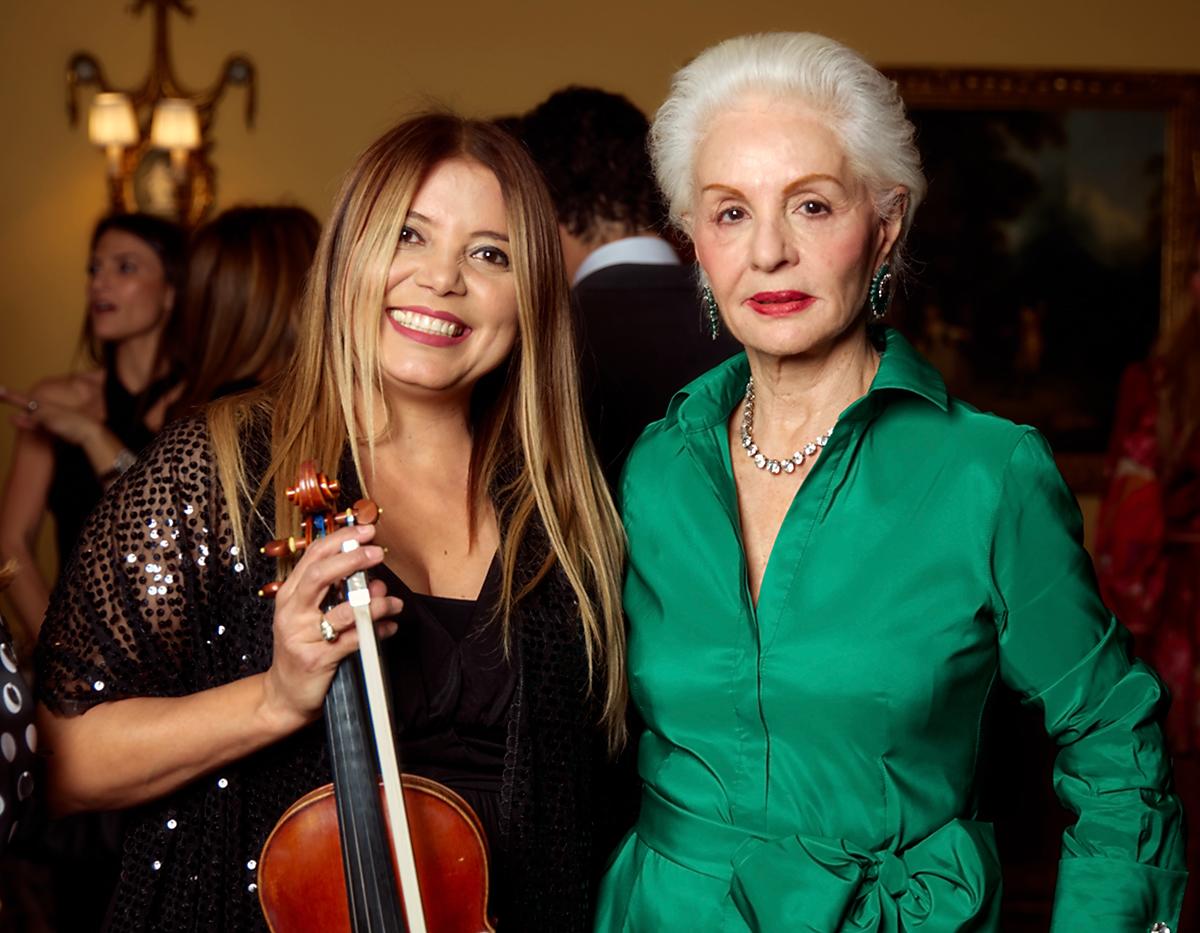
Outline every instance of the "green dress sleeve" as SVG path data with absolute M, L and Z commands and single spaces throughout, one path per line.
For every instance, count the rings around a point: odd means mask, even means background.
M 1008 463 L 998 505 L 990 555 L 1002 679 L 1041 711 L 1046 729 L 1059 748 L 1054 770 L 1055 793 L 1078 820 L 1064 834 L 1052 926 L 1054 933 L 1083 930 L 1137 933 L 1177 928 L 1186 879 L 1182 810 L 1170 787 L 1170 765 L 1159 724 L 1168 698 L 1153 670 L 1130 656 L 1127 632 L 1101 603 L 1088 554 L 1081 545 L 1081 521 L 1076 503 L 1057 470 L 1046 442 L 1032 429 L 1019 440 Z

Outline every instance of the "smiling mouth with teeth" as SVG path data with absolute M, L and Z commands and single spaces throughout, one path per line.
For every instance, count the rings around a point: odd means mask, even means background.
M 450 337 L 457 337 L 465 333 L 465 326 L 409 310 L 393 309 L 388 312 L 392 321 L 403 327 L 427 334 Z

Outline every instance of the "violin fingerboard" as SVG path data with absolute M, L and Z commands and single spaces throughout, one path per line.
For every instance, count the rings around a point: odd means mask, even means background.
M 341 661 L 325 701 L 325 721 L 342 843 L 343 865 L 347 878 L 356 880 L 347 886 L 351 917 L 351 929 L 357 933 L 408 933 L 396 880 L 392 868 L 391 844 L 387 836 L 379 791 L 379 779 L 370 763 L 376 759 L 365 714 L 360 671 L 355 654 Z

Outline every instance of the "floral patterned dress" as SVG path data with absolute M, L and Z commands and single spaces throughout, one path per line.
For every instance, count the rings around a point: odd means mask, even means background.
M 1109 486 L 1101 508 L 1096 545 L 1096 563 L 1103 598 L 1137 638 L 1139 655 L 1151 662 L 1170 688 L 1173 699 L 1166 727 L 1173 751 L 1178 755 L 1200 752 L 1200 443 L 1193 443 L 1167 475 L 1158 437 L 1160 369 L 1151 362 L 1132 365 L 1123 378 L 1109 455 Z

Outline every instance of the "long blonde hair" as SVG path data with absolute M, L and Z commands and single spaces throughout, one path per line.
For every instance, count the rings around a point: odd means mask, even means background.
M 517 298 L 519 337 L 508 361 L 477 384 L 472 401 L 473 444 L 469 476 L 471 502 L 491 494 L 502 520 L 500 617 L 508 640 L 514 606 L 558 563 L 577 597 L 591 680 L 604 682 L 602 720 L 614 751 L 624 741 L 627 692 L 624 674 L 625 642 L 620 590 L 624 545 L 618 517 L 583 424 L 567 285 L 552 204 L 534 164 L 519 143 L 493 125 L 436 112 L 411 118 L 391 129 L 364 152 L 346 177 L 320 242 L 303 299 L 295 360 L 276 382 L 254 397 L 221 401 L 208 410 L 220 481 L 237 534 L 244 536 L 258 502 L 273 492 L 277 534 L 289 526 L 285 491 L 303 460 L 336 465 L 348 444 L 364 492 L 364 460 L 371 461 L 381 428 L 376 415 L 386 411 L 378 344 L 386 278 L 413 195 L 432 168 L 450 158 L 467 158 L 493 171 L 505 201 Z M 271 462 L 257 490 L 249 488 L 238 430 L 256 413 L 272 412 Z M 549 544 L 532 579 L 518 580 L 518 557 L 539 524 Z

